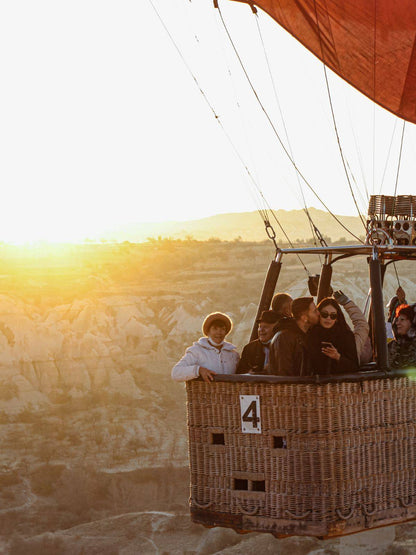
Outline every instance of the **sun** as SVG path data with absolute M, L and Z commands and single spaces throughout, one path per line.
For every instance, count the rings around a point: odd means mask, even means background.
M 77 243 L 89 238 L 96 239 L 100 229 L 103 224 L 100 218 L 95 218 L 90 215 L 86 215 L 79 211 L 74 210 L 68 211 L 62 211 L 62 205 L 51 204 L 35 205 L 22 207 L 4 215 L 0 225 L 0 241 L 13 244 L 28 244 L 40 242 L 57 243 Z

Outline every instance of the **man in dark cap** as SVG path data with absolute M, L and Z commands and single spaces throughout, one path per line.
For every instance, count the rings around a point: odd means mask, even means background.
M 243 374 L 247 373 L 254 374 L 268 374 L 269 350 L 270 342 L 274 334 L 274 330 L 278 317 L 276 313 L 271 310 L 263 311 L 258 321 L 258 339 L 252 341 L 244 347 L 242 354 L 241 359 L 237 368 L 237 374 Z

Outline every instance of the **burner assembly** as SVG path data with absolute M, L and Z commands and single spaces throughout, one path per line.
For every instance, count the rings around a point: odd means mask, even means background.
M 366 243 L 375 244 L 416 245 L 416 196 L 406 195 L 396 196 L 374 195 L 370 197 L 368 212 Z

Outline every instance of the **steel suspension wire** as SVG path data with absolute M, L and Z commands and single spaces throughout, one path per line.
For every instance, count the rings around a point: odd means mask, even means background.
M 155 6 L 152 0 L 148 0 L 151 5 L 170 40 L 185 66 L 187 70 L 204 99 L 231 146 L 234 152 L 243 166 L 250 180 L 255 187 L 258 193 L 263 201 L 265 206 L 269 206 L 262 192 L 253 176 L 223 125 L 220 119 L 205 93 L 201 87 L 197 79 L 179 48 L 174 39 Z M 269 230 L 273 229 L 270 223 L 269 217 L 266 209 L 258 208 L 258 211 L 263 220 L 268 237 L 273 241 L 276 247 L 277 247 L 276 243 Z M 273 215 L 282 232 L 290 245 L 293 249 L 293 245 L 275 214 L 273 212 Z M 298 254 L 297 255 L 298 259 L 309 276 L 309 272 Z
M 295 248 L 292 242 L 282 226 L 275 213 L 275 212 L 270 206 L 267 202 L 265 198 L 263 196 L 263 198 L 267 204 L 269 210 L 278 225 L 285 237 L 287 241 L 291 248 Z M 306 266 L 297 252 L 296 256 L 307 274 L 309 277 L 310 273 Z M 266 232 L 270 238 L 268 231 L 267 233 L 267 228 L 272 226 L 268 220 L 266 227 Z
M 332 97 L 330 90 L 326 66 L 324 60 L 325 60 L 319 23 L 319 20 L 317 12 L 316 0 L 314 0 L 314 6 L 316 22 L 321 52 L 322 63 L 324 71 L 325 80 L 326 86 L 329 102 L 332 119 L 340 155 L 344 169 L 350 191 L 355 206 L 357 210 L 358 215 L 362 223 L 365 230 L 366 230 L 366 224 L 362 215 L 359 209 L 351 183 L 345 159 L 340 139 L 333 106 Z
M 279 99 L 275 82 L 271 68 L 259 22 L 258 11 L 254 5 L 250 5 L 254 15 L 258 32 L 262 46 L 274 94 L 274 95 L 279 112 L 289 150 L 291 157 L 294 158 L 292 147 L 290 141 L 288 132 L 281 105 Z M 308 210 L 302 185 L 298 173 L 295 171 L 296 178 L 301 195 L 304 207 L 304 211 L 308 219 L 314 244 L 317 248 L 317 238 L 321 242 L 321 246 L 327 246 L 326 243 L 313 221 Z M 322 256 L 318 255 L 320 262 Z M 319 232 L 317 234 L 315 230 Z
M 405 126 L 406 122 L 407 121 L 403 120 L 403 124 L 401 138 L 399 156 L 397 170 L 395 186 L 394 194 L 395 200 L 396 203 L 396 197 L 398 182 L 399 174 L 401 163 L 402 152 L 404 139 Z M 396 262 L 393 262 L 394 270 L 395 268 L 396 278 L 399 286 L 400 288 L 400 282 L 399 277 L 395 263 Z
M 360 168 L 361 178 L 363 182 L 366 195 L 367 203 L 367 207 L 370 197 L 367 185 L 361 153 L 357 139 L 352 121 L 351 113 L 348 106 L 348 111 L 349 121 L 354 140 L 354 143 L 357 154 L 359 164 Z M 354 179 L 358 192 L 359 189 Z
M 394 126 L 392 134 L 388 151 L 385 164 L 381 182 L 378 195 L 379 194 L 380 195 L 382 190 L 386 173 L 388 164 L 390 157 L 393 142 L 397 124 L 398 119 L 395 119 Z
M 348 169 L 351 175 L 351 178 L 353 182 L 356 187 L 358 195 L 364 207 L 367 208 L 369 199 L 369 197 L 367 197 L 367 207 L 365 201 L 356 181 L 353 173 L 348 162 L 348 160 L 346 160 L 347 169 Z
M 395 184 L 394 195 L 396 198 L 397 191 L 398 181 L 401 163 L 403 145 L 406 121 L 404 120 L 403 119 L 403 124 L 401 138 L 399 156 Z
M 214 7 L 217 8 L 226 33 L 246 78 L 254 95 L 266 117 L 285 154 L 299 175 L 301 179 L 327 211 L 343 229 L 359 242 L 364 243 L 363 241 L 347 228 L 329 208 L 316 192 L 312 186 L 307 180 L 296 164 L 283 142 L 263 104 L 248 74 L 235 46 L 227 27 L 217 0 L 214 0 Z
M 238 94 L 238 91 L 233 78 L 233 71 L 232 71 L 228 61 L 228 56 L 222 40 L 221 30 L 218 24 L 218 19 L 214 16 L 214 20 L 217 27 L 218 37 L 222 52 L 226 71 L 230 79 L 232 85 L 231 87 L 242 128 L 244 133 L 245 141 L 249 151 L 249 155 L 253 174 L 257 183 L 258 181 L 254 158 L 252 157 L 251 145 L 248 139 L 248 135 L 246 127 L 246 123 L 242 113 L 241 104 Z M 263 199 L 259 193 L 258 188 L 254 191 L 257 195 L 253 195 L 250 189 L 250 195 L 253 199 L 256 206 L 262 206 L 262 209 L 258 209 L 265 225 L 266 234 L 275 244 L 275 237 L 272 237 L 269 233 L 267 207 L 264 198 Z
M 397 168 L 395 184 L 394 193 L 394 209 L 395 209 L 397 197 L 396 198 L 399 175 L 401 164 L 402 152 L 404 139 L 405 125 L 406 121 L 404 120 L 403 119 L 403 124 L 401 137 L 399 155 Z M 396 271 L 396 276 L 397 274 L 397 269 Z
M 148 0 L 169 38 L 184 65 L 199 91 L 214 117 L 217 122 L 218 123 L 236 155 L 243 166 L 250 180 L 259 191 L 259 188 L 254 178 L 233 142 L 223 125 L 219 115 L 218 115 L 201 86 L 197 78 L 190 67 L 165 23 L 158 11 L 152 0 Z M 259 208 L 259 212 L 264 220 L 265 211 Z

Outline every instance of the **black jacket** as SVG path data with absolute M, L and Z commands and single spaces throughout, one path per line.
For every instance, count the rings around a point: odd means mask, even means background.
M 240 361 L 237 368 L 236 373 L 239 374 L 249 373 L 256 374 L 262 374 L 269 373 L 264 368 L 265 357 L 264 346 L 259 339 L 247 343 L 243 349 Z
M 278 323 L 277 332 L 271 342 L 270 355 L 270 374 L 285 376 L 300 376 L 309 375 L 309 358 L 307 354 L 306 341 L 306 335 L 298 326 L 294 318 L 285 318 Z
M 307 331 L 307 347 L 309 354 L 312 373 L 321 375 L 353 372 L 358 370 L 358 359 L 355 338 L 353 332 L 336 324 L 332 328 L 327 329 L 318 324 Z M 323 354 L 321 350 L 323 341 L 332 343 L 335 348 L 337 349 L 341 356 L 339 361 L 330 358 Z

